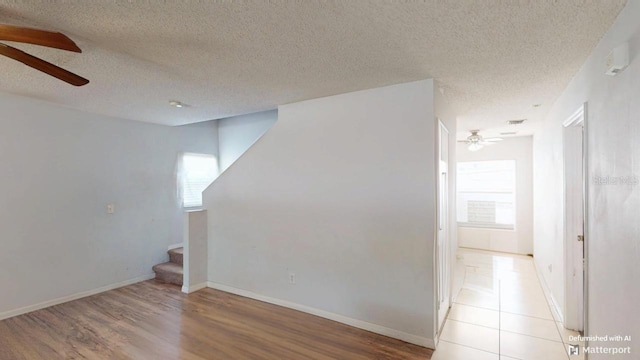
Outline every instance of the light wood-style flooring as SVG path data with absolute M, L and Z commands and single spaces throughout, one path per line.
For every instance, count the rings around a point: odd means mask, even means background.
M 0 359 L 233 359 L 430 359 L 432 351 L 424 348 L 348 326 L 312 315 L 211 289 L 205 289 L 188 295 L 181 293 L 179 287 L 151 280 L 0 321 Z

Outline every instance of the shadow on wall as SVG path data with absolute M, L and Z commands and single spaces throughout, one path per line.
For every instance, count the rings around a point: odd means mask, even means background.
M 247 151 L 265 133 L 271 128 L 278 118 L 278 110 L 270 110 L 256 113 L 238 116 L 217 120 L 218 126 L 219 160 L 221 174 Z

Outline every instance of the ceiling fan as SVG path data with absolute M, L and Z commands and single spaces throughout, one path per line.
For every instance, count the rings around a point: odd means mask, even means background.
M 63 34 L 58 32 L 54 32 L 9 25 L 0 25 L 0 40 L 32 44 L 80 53 L 83 52 L 73 41 Z M 50 75 L 75 86 L 82 86 L 88 84 L 89 80 L 68 71 L 41 59 L 5 44 L 0 43 L 0 54 L 25 64 L 26 65 Z
M 470 151 L 477 151 L 488 145 L 492 145 L 504 139 L 496 137 L 492 138 L 484 138 L 478 134 L 479 130 L 471 130 L 471 135 L 465 140 L 460 140 L 457 142 L 463 142 L 467 144 Z

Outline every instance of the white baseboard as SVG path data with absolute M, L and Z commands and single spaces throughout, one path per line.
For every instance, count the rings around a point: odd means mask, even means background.
M 81 292 L 51 300 L 28 306 L 0 313 L 0 320 L 6 319 L 31 312 L 78 299 L 104 292 L 154 278 L 156 274 L 149 274 L 121 282 L 86 291 Z
M 203 283 L 192 285 L 191 286 L 185 285 L 182 286 L 182 292 L 187 294 L 195 292 L 205 288 L 208 287 L 208 283 L 207 282 L 203 282 Z
M 557 315 L 558 319 L 553 319 L 559 321 L 564 324 L 563 314 L 561 308 L 559 304 L 553 295 L 544 277 L 541 269 L 536 261 L 534 261 L 534 266 L 536 270 L 539 281 L 543 289 L 545 296 L 550 304 L 550 307 L 552 307 L 551 312 L 555 311 L 555 315 Z
M 168 250 L 171 250 L 179 248 L 184 247 L 184 243 L 177 243 L 179 244 L 175 244 L 168 246 Z
M 560 305 L 558 303 L 552 293 L 549 293 L 549 296 L 553 307 L 558 318 L 557 320 L 564 324 L 564 320 L 563 313 L 562 313 Z
M 208 287 L 249 298 L 276 305 L 281 306 L 303 312 L 331 320 L 371 332 L 400 340 L 417 345 L 432 349 L 436 347 L 433 339 L 411 334 L 363 321 L 311 307 L 258 294 L 254 293 L 250 291 L 233 287 L 226 285 L 213 282 L 207 282 Z

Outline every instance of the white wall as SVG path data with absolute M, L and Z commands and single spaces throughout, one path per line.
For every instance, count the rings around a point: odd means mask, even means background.
M 458 162 L 472 161 L 505 160 L 516 160 L 516 217 L 514 230 L 458 227 L 459 246 L 464 247 L 523 254 L 533 254 L 533 180 L 532 145 L 533 141 L 531 136 L 507 138 L 500 142 L 475 152 L 469 151 L 465 143 L 458 143 Z
M 391 330 L 390 334 L 433 347 L 433 260 L 435 208 L 435 129 L 432 80 L 416 82 L 350 93 L 281 106 L 278 122 L 204 193 L 209 219 L 209 281 L 216 286 L 245 291 L 339 316 L 375 325 L 374 331 Z M 295 273 L 296 285 L 289 284 L 289 273 Z
M 589 248 L 588 335 L 632 335 L 632 343 L 591 343 L 603 346 L 621 345 L 634 347 L 632 355 L 617 355 L 615 359 L 636 359 L 640 350 L 640 327 L 635 320 L 639 318 L 640 290 L 640 267 L 637 262 L 640 257 L 640 185 L 596 185 L 592 179 L 596 176 L 640 177 L 640 148 L 637 141 L 640 135 L 640 6 L 640 1 L 631 0 L 554 106 L 534 138 L 534 174 L 535 196 L 534 204 L 535 260 L 560 305 L 564 302 L 563 274 L 562 155 L 562 122 L 580 107 L 584 102 L 588 102 L 587 124 L 588 128 L 589 177 L 588 234 L 587 240 Z M 627 41 L 631 44 L 631 65 L 615 78 L 604 75 L 605 56 L 616 46 Z M 609 359 L 611 355 L 591 354 L 589 359 Z M 548 271 L 548 265 L 552 265 L 553 271 Z
M 215 123 L 203 123 L 173 128 L 105 117 L 59 107 L 42 102 L 6 94 L 0 94 L 0 106 L 2 110 L 0 138 L 0 162 L 2 169 L 0 180 L 0 288 L 0 318 L 15 314 L 18 309 L 87 291 L 151 275 L 151 267 L 167 258 L 166 250 L 169 245 L 180 242 L 182 234 L 182 212 L 176 186 L 176 160 L 180 151 L 199 152 L 217 154 L 217 136 Z M 115 204 L 116 214 L 106 214 L 106 204 Z
M 267 131 L 271 128 L 278 118 L 278 110 L 273 110 L 217 120 L 218 127 L 220 163 L 220 172 L 224 171 L 232 164 Z

